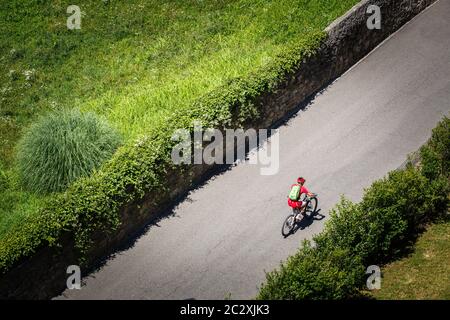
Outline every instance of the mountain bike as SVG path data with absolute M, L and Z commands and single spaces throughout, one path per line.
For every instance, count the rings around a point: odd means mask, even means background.
M 292 210 L 294 211 L 285 219 L 282 228 L 282 235 L 285 237 L 289 236 L 295 229 L 296 226 L 305 218 L 312 218 L 316 212 L 318 203 L 317 194 L 313 194 L 311 197 L 307 196 L 302 201 L 306 201 L 306 205 L 301 209 L 297 208 Z

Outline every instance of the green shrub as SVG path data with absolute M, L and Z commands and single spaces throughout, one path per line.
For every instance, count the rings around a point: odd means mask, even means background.
M 365 212 L 360 204 L 355 204 L 344 198 L 331 211 L 331 217 L 326 227 L 325 231 L 314 238 L 318 246 L 321 250 L 331 248 L 343 248 L 349 251 L 351 255 L 360 257 L 365 264 L 372 264 L 367 261 L 372 260 L 379 261 L 379 256 L 384 256 L 390 252 L 392 241 L 401 239 L 403 234 L 406 229 L 406 222 L 398 215 L 396 211 L 388 208 L 373 210 L 369 212 Z
M 421 167 L 421 171 L 422 175 L 426 177 L 430 180 L 436 179 L 443 171 L 442 167 L 443 163 L 441 158 L 439 154 L 429 145 L 425 145 L 420 149 Z
M 450 171 L 450 118 L 445 116 L 433 130 L 432 132 L 432 136 L 430 140 L 429 145 L 438 155 L 442 162 L 442 173 L 448 175 Z
M 416 227 L 422 222 L 426 214 L 432 214 L 429 211 L 429 202 L 427 196 L 430 191 L 431 183 L 414 168 L 409 168 L 405 170 L 396 170 L 389 173 L 388 176 L 373 183 L 366 191 L 361 202 L 362 210 L 368 214 L 379 209 L 395 212 L 399 217 L 407 222 L 409 227 L 408 232 L 414 232 Z
M 80 177 L 86 176 L 101 165 L 104 161 L 110 158 L 120 143 L 120 138 L 117 132 L 110 127 L 105 120 L 98 118 L 94 113 L 82 113 L 76 110 L 49 113 L 42 117 L 30 127 L 20 142 L 18 148 L 18 163 L 20 179 L 25 187 L 30 190 L 41 193 L 55 192 L 64 190 L 74 181 Z
M 341 299 L 358 294 L 356 290 L 358 285 L 364 278 L 364 267 L 358 257 L 353 256 L 347 251 L 339 248 L 328 250 L 317 250 L 311 247 L 309 242 L 305 241 L 303 247 L 293 256 L 289 258 L 285 264 L 282 264 L 279 271 L 275 270 L 267 274 L 267 281 L 262 287 L 257 298 L 267 300 L 318 299 Z
M 431 181 L 421 174 L 421 170 L 416 169 L 411 167 L 405 170 L 390 172 L 386 178 L 376 181 L 365 193 L 361 203 L 362 209 L 366 212 L 382 209 L 389 209 L 396 212 L 407 224 L 405 238 L 416 234 L 420 230 L 420 226 L 435 218 L 447 206 L 448 202 L 449 185 L 445 179 L 438 177 Z
M 393 171 L 385 178 L 374 182 L 371 187 L 366 190 L 361 203 L 355 204 L 346 199 L 342 199 L 330 213 L 331 218 L 327 224 L 325 231 L 315 238 L 319 247 L 345 248 L 355 255 L 359 256 L 366 265 L 379 264 L 395 257 L 402 253 L 409 241 L 413 240 L 419 229 L 422 225 L 439 214 L 447 205 L 448 201 L 447 196 L 449 189 L 445 179 L 430 181 L 413 168 L 400 171 Z

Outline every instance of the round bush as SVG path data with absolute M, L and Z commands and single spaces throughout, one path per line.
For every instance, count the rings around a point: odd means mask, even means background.
M 105 120 L 100 118 L 93 113 L 82 113 L 76 110 L 53 112 L 38 119 L 25 133 L 18 146 L 18 162 L 19 174 L 22 184 L 28 189 L 40 193 L 56 192 L 65 190 L 73 181 L 80 177 L 89 175 L 94 169 L 99 167 L 104 161 L 110 158 L 119 145 L 121 140 L 119 135 Z

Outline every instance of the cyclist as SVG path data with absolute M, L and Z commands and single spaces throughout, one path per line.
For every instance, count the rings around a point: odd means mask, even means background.
M 301 194 L 305 194 L 309 196 L 311 198 L 314 194 L 310 192 L 309 191 L 304 185 L 306 180 L 302 177 L 297 178 L 297 183 L 292 185 L 291 187 L 291 191 L 288 197 L 288 205 L 294 209 L 298 209 L 304 216 L 304 214 L 306 203 L 305 201 L 301 201 L 300 198 Z

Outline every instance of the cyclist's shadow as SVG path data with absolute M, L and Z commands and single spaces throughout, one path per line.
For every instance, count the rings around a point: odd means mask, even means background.
M 296 223 L 295 227 L 294 228 L 291 233 L 291 234 L 295 234 L 298 230 L 303 230 L 310 226 L 314 221 L 319 221 L 325 218 L 325 215 L 324 215 L 320 213 L 321 209 L 319 209 L 316 211 L 308 217 L 303 217 L 301 221 Z

